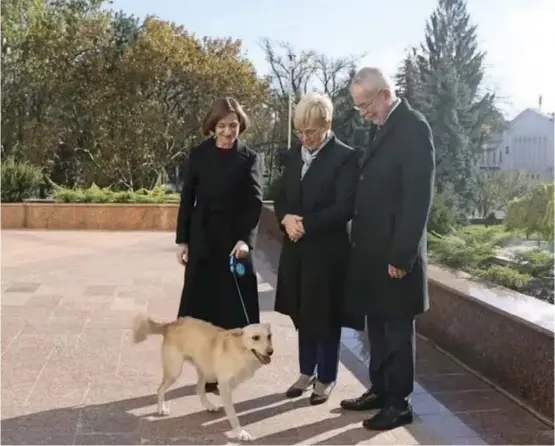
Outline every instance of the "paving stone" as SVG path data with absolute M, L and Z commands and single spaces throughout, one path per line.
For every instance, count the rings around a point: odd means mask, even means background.
M 90 296 L 110 296 L 114 295 L 116 290 L 116 286 L 110 285 L 92 285 L 85 288 L 84 294 Z
M 146 312 L 148 301 L 146 300 L 141 300 L 137 298 L 131 297 L 116 297 L 113 302 L 110 308 L 113 311 L 123 311 L 127 312 L 131 314 L 138 313 L 142 313 Z
M 22 282 L 20 283 L 14 282 L 4 290 L 8 293 L 32 293 L 36 291 L 39 287 L 41 283 L 26 283 Z
M 27 304 L 30 299 L 32 295 L 27 292 L 23 292 L 3 291 L 1 298 L 2 306 L 23 306 Z

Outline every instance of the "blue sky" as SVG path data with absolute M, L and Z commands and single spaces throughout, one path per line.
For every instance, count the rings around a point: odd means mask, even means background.
M 406 48 L 420 42 L 424 36 L 425 22 L 436 5 L 436 0 L 390 0 L 386 2 L 375 2 L 367 0 L 219 0 L 198 1 L 190 0 L 113 0 L 112 8 L 143 17 L 149 14 L 181 24 L 199 36 L 208 35 L 222 37 L 229 36 L 242 39 L 246 52 L 261 73 L 267 73 L 268 68 L 259 44 L 262 37 L 290 42 L 296 50 L 311 49 L 337 57 L 367 53 L 361 63 L 381 67 L 389 73 L 394 74 Z M 537 107 L 539 95 L 543 96 L 543 111 L 555 112 L 555 0 L 468 0 L 468 8 L 478 29 L 479 42 L 487 53 L 486 87 L 496 90 L 501 99 L 500 104 L 508 117 L 512 117 L 525 107 Z

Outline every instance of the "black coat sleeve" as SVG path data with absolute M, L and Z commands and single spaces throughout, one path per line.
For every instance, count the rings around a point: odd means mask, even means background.
M 244 192 L 244 204 L 243 215 L 240 221 L 240 239 L 249 245 L 251 249 L 254 247 L 262 206 L 263 198 L 262 175 L 262 162 L 261 158 L 258 154 L 254 153 L 252 159 L 252 163 Z
M 341 224 L 346 224 L 352 218 L 354 207 L 358 175 L 358 158 L 356 150 L 350 149 L 348 154 L 345 158 L 336 178 L 335 193 L 335 199 L 332 205 L 327 208 L 311 214 L 303 215 L 303 224 L 306 236 L 309 236 L 311 233 L 335 227 Z
M 416 259 L 419 254 L 421 239 L 426 227 L 432 199 L 435 170 L 435 152 L 431 130 L 428 124 L 422 120 L 418 120 L 413 131 L 406 132 L 412 137 L 405 142 L 407 149 L 403 154 L 401 162 L 401 176 L 402 200 L 399 213 L 397 214 L 392 246 L 390 251 L 389 264 L 408 272 L 413 268 Z
M 177 217 L 176 234 L 176 244 L 185 244 L 189 243 L 190 227 L 190 222 L 196 196 L 195 189 L 197 180 L 196 169 L 196 164 L 195 155 L 196 151 L 193 147 L 189 154 L 187 166 L 181 192 L 179 208 Z

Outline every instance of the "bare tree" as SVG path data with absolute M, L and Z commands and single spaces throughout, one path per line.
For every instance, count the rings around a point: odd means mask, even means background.
M 341 93 L 346 84 L 349 80 L 351 72 L 355 70 L 357 62 L 360 57 L 356 57 L 352 56 L 343 58 L 334 59 L 322 54 L 318 54 L 315 59 L 316 70 L 315 71 L 315 75 L 321 84 L 324 92 L 334 99 Z
M 311 50 L 303 50 L 296 53 L 290 43 L 284 42 L 273 42 L 264 37 L 261 44 L 266 60 L 270 66 L 270 75 L 277 97 L 287 98 L 289 90 L 289 82 L 291 81 L 293 92 L 297 100 L 304 94 L 311 90 L 322 90 L 333 98 L 339 93 L 349 78 L 349 73 L 356 68 L 357 61 L 363 56 L 350 56 L 336 59 Z
M 307 92 L 310 84 L 317 70 L 316 53 L 312 51 L 302 51 L 298 54 L 295 53 L 291 45 L 285 42 L 274 43 L 267 38 L 263 38 L 261 46 L 265 53 L 265 57 L 270 66 L 270 74 L 277 96 L 281 98 L 287 98 L 289 91 L 289 82 L 291 82 L 293 93 L 298 101 L 301 95 Z

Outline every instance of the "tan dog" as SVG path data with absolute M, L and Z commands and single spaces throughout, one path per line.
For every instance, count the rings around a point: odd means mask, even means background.
M 181 374 L 183 362 L 188 361 L 195 366 L 198 376 L 196 391 L 204 408 L 210 412 L 220 409 L 208 400 L 205 390 L 206 382 L 217 382 L 224 409 L 232 428 L 230 436 L 243 441 L 252 440 L 252 436 L 241 427 L 232 400 L 232 392 L 239 384 L 250 379 L 261 366 L 270 363 L 273 352 L 270 324 L 252 324 L 240 329 L 225 330 L 207 322 L 190 317 L 184 317 L 170 323 L 159 323 L 139 314 L 133 322 L 134 343 L 143 342 L 150 334 L 163 335 L 162 352 L 163 379 L 158 389 L 158 414 L 168 415 L 169 411 L 164 402 L 165 393 Z

